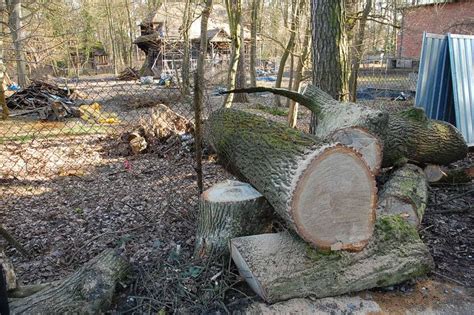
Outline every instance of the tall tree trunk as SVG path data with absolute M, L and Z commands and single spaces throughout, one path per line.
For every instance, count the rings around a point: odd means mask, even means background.
M 258 15 L 259 11 L 261 0 L 253 0 L 251 10 L 252 8 L 251 17 L 251 30 L 250 65 L 249 64 L 250 71 L 250 86 L 256 86 L 256 70 L 257 48 L 257 27 L 259 23 L 260 16 Z
M 358 20 L 358 24 L 357 31 L 354 38 L 351 49 L 351 69 L 349 79 L 349 89 L 350 93 L 349 98 L 350 101 L 355 102 L 357 93 L 357 84 L 358 72 L 360 67 L 360 63 L 363 55 L 364 49 L 363 44 L 365 37 L 365 31 L 367 19 L 372 7 L 372 0 L 366 0 L 364 8 L 362 15 Z
M 129 38 L 130 44 L 129 48 L 128 61 L 128 65 L 129 67 L 133 67 L 133 50 L 134 46 L 133 39 L 134 30 L 132 20 L 130 7 L 130 3 L 128 0 L 124 0 L 125 2 L 125 6 L 127 14 L 127 18 L 129 31 Z
M 116 49 L 116 47 L 113 34 L 113 26 L 110 0 L 106 0 L 105 5 L 108 24 L 108 30 L 110 38 L 112 50 L 113 61 L 113 65 L 114 75 L 118 75 L 118 67 L 117 63 L 118 59 L 118 55 Z
M 4 35 L 3 28 L 4 30 L 4 19 L 6 6 L 5 5 L 5 0 L 0 0 L 0 100 L 2 111 L 2 119 L 7 119 L 9 115 L 9 110 L 6 103 L 4 87 L 3 83 L 5 75 L 6 68 L 4 62 L 3 63 L 4 57 L 4 45 L 3 41 Z
M 201 28 L 199 52 L 194 83 L 194 100 L 195 122 L 195 139 L 197 180 L 200 194 L 203 190 L 202 175 L 202 118 L 201 112 L 203 104 L 204 94 L 203 96 L 204 86 L 204 69 L 208 46 L 207 35 L 208 20 L 212 10 L 212 0 L 206 0 L 201 17 Z
M 309 50 L 308 48 L 310 40 L 311 34 L 310 35 L 311 29 L 309 23 L 305 32 L 304 42 L 303 42 L 301 55 L 299 57 L 296 71 L 292 89 L 295 91 L 299 91 L 300 86 L 302 77 L 303 77 L 303 73 L 304 65 L 309 54 Z M 298 107 L 298 103 L 291 99 L 288 114 L 288 123 L 289 127 L 294 128 L 296 127 L 297 119 Z
M 313 84 L 317 86 L 338 100 L 347 100 L 349 93 L 348 85 L 349 73 L 349 64 L 347 58 L 347 41 L 345 29 L 345 5 L 344 0 L 312 0 L 312 11 L 313 47 Z M 317 121 L 313 112 L 310 131 L 314 133 Z
M 9 26 L 14 46 L 16 59 L 17 67 L 18 84 L 22 87 L 26 87 L 28 84 L 28 79 L 26 73 L 26 62 L 24 58 L 24 32 L 21 19 L 22 19 L 22 13 L 21 0 L 12 0 L 8 1 L 10 14 L 9 19 Z
M 288 58 L 294 47 L 295 43 L 296 33 L 299 26 L 299 16 L 304 6 L 305 0 L 293 0 L 293 9 L 292 20 L 290 26 L 290 36 L 289 40 L 280 60 L 279 67 L 275 84 L 275 88 L 281 88 L 282 80 L 286 63 Z M 275 96 L 275 106 L 281 106 L 281 104 L 279 96 Z
M 241 31 L 240 35 L 241 39 L 240 51 L 237 71 L 236 82 L 236 88 L 246 88 L 246 63 L 245 46 L 244 33 L 243 22 L 241 18 L 241 25 L 240 27 Z M 239 93 L 234 96 L 233 103 L 249 103 L 248 95 L 245 93 Z
M 241 21 L 242 0 L 225 0 L 226 8 L 228 16 L 229 21 L 229 25 L 232 41 L 232 51 L 228 74 L 228 89 L 234 89 L 236 86 L 236 82 L 238 67 L 238 63 L 240 56 L 241 37 L 240 35 L 241 31 L 241 26 L 240 19 Z M 234 97 L 235 96 L 230 94 L 226 96 L 224 103 L 224 107 L 229 108 L 231 107 Z
M 191 25 L 192 19 L 191 4 L 191 0 L 185 0 L 185 5 L 182 24 L 183 39 L 184 43 L 183 50 L 183 56 L 181 76 L 182 76 L 182 95 L 189 95 L 190 77 L 190 49 L 189 30 Z

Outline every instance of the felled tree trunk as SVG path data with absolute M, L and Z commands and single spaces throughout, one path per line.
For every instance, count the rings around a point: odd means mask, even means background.
M 474 167 L 460 168 L 450 169 L 444 168 L 438 165 L 429 164 L 424 168 L 424 172 L 429 183 L 433 183 L 437 182 L 442 183 L 448 183 L 452 184 L 463 183 L 467 183 L 471 182 L 471 181 L 474 176 Z
M 337 141 L 354 149 L 360 154 L 371 170 L 375 175 L 380 170 L 382 158 L 382 143 L 377 136 L 374 136 L 370 130 L 358 122 L 366 121 L 370 117 L 377 117 L 377 119 L 372 119 L 373 127 L 382 129 L 386 127 L 388 120 L 388 116 L 382 113 L 379 118 L 379 111 L 371 110 L 367 112 L 366 109 L 358 105 L 352 107 L 348 107 L 336 105 L 338 102 L 331 98 L 331 103 L 316 104 L 307 96 L 297 92 L 279 88 L 254 87 L 234 91 L 244 91 L 248 93 L 269 92 L 280 95 L 285 96 L 306 107 L 312 111 L 319 117 L 324 111 L 328 117 L 332 117 L 337 121 L 327 120 L 328 124 L 324 129 L 316 130 L 316 137 L 327 140 L 331 142 Z M 233 91 L 222 92 L 229 93 Z
M 365 249 L 359 253 L 339 252 L 323 252 L 312 249 L 305 242 L 287 233 L 265 234 L 238 238 L 231 240 L 231 255 L 241 274 L 255 292 L 267 302 L 272 303 L 293 298 L 312 296 L 318 298 L 332 296 L 400 283 L 414 277 L 426 274 L 434 265 L 428 249 L 419 238 L 416 229 L 403 220 L 396 216 L 388 216 L 377 219 L 374 235 Z
M 196 237 L 195 254 L 201 257 L 216 255 L 229 254 L 228 247 L 228 242 L 233 238 L 237 237 L 263 233 L 267 231 L 271 225 L 271 207 L 263 196 L 249 184 L 237 181 L 230 181 L 230 180 L 215 185 L 203 193 L 200 200 L 198 223 L 198 228 Z
M 364 162 L 354 150 L 341 144 L 331 144 L 279 123 L 269 121 L 259 116 L 232 109 L 222 109 L 214 112 L 209 118 L 207 134 L 208 140 L 218 154 L 233 171 L 244 178 L 263 194 L 276 211 L 301 237 L 314 246 L 327 249 L 360 250 L 366 245 L 373 232 L 375 195 L 376 188 L 373 175 Z
M 428 184 L 424 173 L 422 169 L 415 165 L 408 164 L 396 170 L 385 184 L 379 196 L 377 215 L 398 215 L 416 227 L 420 225 L 428 202 Z
M 77 271 L 65 279 L 57 282 L 53 284 L 49 287 L 23 299 L 16 300 L 10 304 L 10 309 L 13 314 L 61 314 L 65 313 L 74 314 L 94 314 L 107 311 L 111 304 L 117 282 L 124 280 L 129 271 L 129 264 L 112 249 L 108 249 L 92 260 L 87 263 Z
M 463 158 L 467 155 L 467 145 L 461 133 L 452 125 L 446 122 L 428 119 L 421 108 L 414 108 L 398 113 L 390 113 L 379 110 L 374 110 L 366 106 L 353 103 L 340 103 L 321 90 L 309 84 L 302 94 L 282 89 L 276 89 L 259 87 L 224 92 L 226 93 L 237 92 L 241 93 L 268 92 L 289 97 L 314 112 L 317 119 L 316 136 L 326 138 L 341 129 L 352 128 L 359 128 L 380 139 L 383 146 L 383 159 L 382 166 L 387 167 L 395 165 L 402 165 L 410 161 L 421 163 L 445 165 Z

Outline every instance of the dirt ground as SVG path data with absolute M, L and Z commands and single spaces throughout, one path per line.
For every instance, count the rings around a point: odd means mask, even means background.
M 236 273 L 234 267 L 218 259 L 210 263 L 192 257 L 195 233 L 198 196 L 192 146 L 179 142 L 158 146 L 154 152 L 133 156 L 116 153 L 121 139 L 116 135 L 96 134 L 62 136 L 32 141 L 17 141 L 2 144 L 2 158 L 9 161 L 11 170 L 22 163 L 21 170 L 27 168 L 31 173 L 20 175 L 3 172 L 0 181 L 0 221 L 30 253 L 30 257 L 24 257 L 0 238 L 0 246 L 4 246 L 16 269 L 21 284 L 47 283 L 62 278 L 108 247 L 117 247 L 132 263 L 134 277 L 121 288 L 121 293 L 115 304 L 116 311 L 127 313 L 155 313 L 163 310 L 187 313 L 232 312 L 258 299 Z M 420 233 L 435 260 L 436 268 L 428 278 L 399 286 L 368 292 L 389 309 L 398 303 L 407 306 L 417 302 L 406 297 L 407 291 L 424 292 L 422 287 L 429 287 L 428 281 L 464 288 L 474 287 L 474 214 L 471 207 L 474 203 L 473 182 L 461 185 L 431 185 L 430 200 Z M 220 166 L 212 155 L 205 155 L 203 174 L 205 188 L 217 182 L 233 177 Z M 286 120 L 284 113 L 276 113 L 271 109 L 253 107 L 252 111 L 282 121 Z M 448 293 L 429 289 L 423 298 L 442 301 L 449 297 Z M 473 166 L 474 154 L 470 153 L 469 157 L 456 164 Z M 309 120 L 309 113 L 303 111 L 300 126 Z M 258 102 L 266 107 L 265 97 Z

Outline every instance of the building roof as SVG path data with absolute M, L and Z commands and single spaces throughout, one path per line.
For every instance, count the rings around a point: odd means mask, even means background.
M 164 28 L 161 36 L 176 37 L 181 37 L 183 17 L 185 6 L 185 2 L 177 2 L 171 3 L 162 4 L 156 11 L 151 13 L 143 20 L 142 25 L 146 25 L 163 23 Z M 229 37 L 230 31 L 228 21 L 227 12 L 224 6 L 217 4 L 213 6 L 208 23 L 208 39 L 218 40 L 215 36 L 221 37 L 224 33 Z M 200 33 L 202 5 L 198 4 L 191 4 L 194 6 L 193 10 L 192 23 L 190 29 L 189 36 L 191 40 L 200 38 Z M 250 39 L 250 32 L 244 28 L 244 37 Z

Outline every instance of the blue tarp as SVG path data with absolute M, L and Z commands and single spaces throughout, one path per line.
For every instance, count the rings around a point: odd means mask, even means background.
M 445 35 L 439 35 L 424 33 L 415 102 L 415 106 L 424 108 L 428 117 L 453 123 L 459 129 L 470 146 L 474 146 L 474 36 L 449 34 Z

